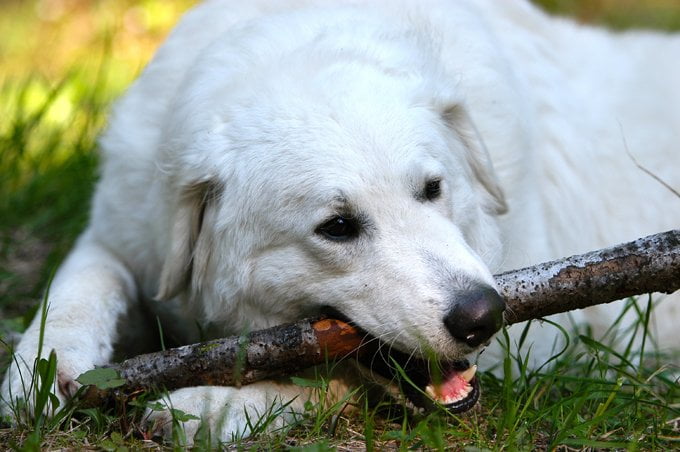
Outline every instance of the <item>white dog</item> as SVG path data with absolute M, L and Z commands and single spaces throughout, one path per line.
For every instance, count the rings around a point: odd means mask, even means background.
M 250 0 L 212 0 L 188 13 L 126 96 L 117 105 L 101 142 L 103 164 L 90 224 L 52 282 L 43 348 L 58 353 L 58 395 L 63 401 L 77 390 L 76 376 L 113 359 L 114 346 L 126 343 L 151 344 L 156 315 L 162 320 L 165 335 L 181 343 L 200 339 L 196 323 L 208 336 L 224 336 L 295 320 L 331 307 L 397 350 L 416 355 L 428 350 L 444 360 L 459 361 L 488 342 L 500 326 L 504 305 L 492 287 L 496 272 L 625 241 L 680 226 L 680 198 L 638 168 L 628 153 L 668 184 L 680 187 L 680 38 L 646 33 L 612 34 L 548 17 L 524 1 L 484 0 Z M 289 383 L 268 381 L 244 387 L 192 387 L 170 393 L 171 406 L 203 417 L 219 439 L 248 433 L 244 411 L 255 417 L 271 404 L 292 402 L 285 410 L 299 413 L 309 393 Z M 680 321 L 679 304 L 662 303 L 656 326 L 661 347 L 673 345 L 675 323 Z M 37 354 L 40 322 L 34 321 L 16 348 L 19 362 L 31 364 Z M 30 378 L 28 366 L 14 366 L 7 372 L 1 393 L 6 403 L 23 394 L 19 372 Z M 579 314 L 597 327 L 612 321 L 608 308 L 598 308 Z M 168 412 L 149 412 L 151 426 L 168 434 Z M 541 337 L 533 355 L 539 360 L 546 357 L 553 339 Z M 467 400 L 470 387 L 446 396 L 444 402 Z M 185 423 L 189 437 L 197 428 L 198 420 Z M 343 381 L 333 389 L 342 396 Z

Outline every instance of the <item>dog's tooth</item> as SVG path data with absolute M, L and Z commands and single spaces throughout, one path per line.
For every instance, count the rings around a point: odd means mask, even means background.
M 477 366 L 473 364 L 472 366 L 465 371 L 460 374 L 460 375 L 465 381 L 470 382 L 476 373 L 477 367 Z
M 439 397 L 433 385 L 427 385 L 425 389 L 426 392 L 432 399 L 437 400 Z

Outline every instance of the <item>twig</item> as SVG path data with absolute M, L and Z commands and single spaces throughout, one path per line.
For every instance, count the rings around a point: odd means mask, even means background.
M 680 193 L 669 184 L 660 177 L 639 163 L 630 150 L 628 146 L 627 141 L 623 132 L 623 126 L 619 123 L 624 144 L 625 151 L 636 167 L 655 180 L 672 193 L 678 198 L 680 198 Z

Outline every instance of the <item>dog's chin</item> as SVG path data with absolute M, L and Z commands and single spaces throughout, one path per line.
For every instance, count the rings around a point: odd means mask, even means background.
M 443 360 L 434 355 L 426 357 L 417 355 L 413 352 L 407 352 L 385 343 L 367 333 L 361 347 L 362 351 L 357 355 L 359 362 L 371 376 L 378 377 L 386 382 L 398 383 L 402 393 L 415 407 L 429 409 L 440 406 L 453 413 L 462 413 L 474 407 L 481 395 L 479 380 L 476 374 L 477 365 L 471 365 L 467 359 Z M 324 314 L 356 326 L 355 322 L 333 309 L 326 309 Z

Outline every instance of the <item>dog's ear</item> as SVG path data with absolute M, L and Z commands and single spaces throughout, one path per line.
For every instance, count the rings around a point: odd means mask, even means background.
M 495 174 L 489 153 L 477 129 L 471 120 L 464 106 L 458 103 L 443 108 L 441 113 L 446 125 L 456 133 L 468 151 L 467 157 L 474 175 L 490 196 L 491 203 L 488 208 L 490 212 L 499 215 L 507 212 L 508 209 L 504 194 L 499 184 Z
M 212 242 L 211 235 L 208 231 L 204 231 L 207 217 L 215 212 L 214 204 L 218 195 L 217 185 L 210 182 L 201 182 L 184 187 L 181 191 L 172 221 L 170 236 L 170 246 L 167 252 L 162 268 L 159 283 L 159 288 L 155 300 L 166 300 L 175 296 L 190 286 L 200 287 L 207 270 Z

